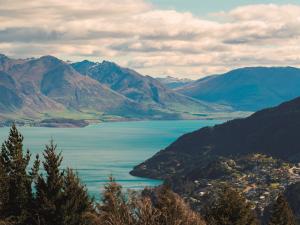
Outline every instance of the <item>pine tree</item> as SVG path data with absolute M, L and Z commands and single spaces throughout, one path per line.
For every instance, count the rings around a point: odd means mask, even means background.
M 45 176 L 41 175 L 40 174 L 36 182 L 36 203 L 38 207 L 37 211 L 39 216 L 36 218 L 37 224 L 42 225 L 63 225 L 63 215 L 62 211 L 63 197 L 63 172 L 60 171 L 60 167 L 62 159 L 61 153 L 57 154 L 56 151 L 57 146 L 51 140 L 50 145 L 46 145 L 46 148 L 44 152 L 44 160 L 43 165 L 45 172 Z
M 292 211 L 288 203 L 283 195 L 280 195 L 273 206 L 272 213 L 269 223 L 269 225 L 296 225 L 296 220 Z
M 39 223 L 37 220 L 39 216 L 38 217 L 39 206 L 37 205 L 36 196 L 35 194 L 32 194 L 31 202 L 30 207 L 31 205 L 31 223 L 32 225 L 36 224 L 40 224 Z M 36 184 L 38 180 L 39 176 L 40 162 L 38 153 L 36 156 L 36 160 L 35 160 L 32 168 L 30 172 L 30 173 L 32 180 L 32 184 Z
M 77 175 L 71 169 L 67 169 L 66 174 L 64 178 L 64 184 L 63 189 L 64 193 L 63 212 L 63 225 L 82 225 L 86 215 L 91 212 L 93 207 L 92 202 L 89 197 L 87 193 L 86 187 L 81 184 L 79 179 Z
M 208 224 L 213 225 L 254 225 L 258 224 L 254 211 L 251 208 L 251 206 L 241 194 L 236 190 L 227 186 L 225 186 L 218 191 L 216 198 L 212 204 L 208 206 L 205 217 Z
M 14 124 L 13 125 L 10 130 L 9 136 L 2 146 L 1 150 L 0 159 L 0 185 L 1 183 L 0 192 L 0 213 L 1 217 L 14 221 L 15 224 L 19 224 L 21 225 L 30 223 L 31 213 L 32 195 L 32 191 L 31 186 L 33 178 L 31 174 L 27 172 L 27 169 L 31 156 L 28 150 L 25 155 L 23 152 L 23 136 L 19 132 Z
M 6 211 L 6 207 L 8 203 L 8 195 L 9 191 L 8 179 L 8 175 L 5 168 L 2 155 L 0 155 L 0 221 L 2 218 L 2 220 L 6 219 L 7 215 Z M 4 147 L 6 146 L 2 146 L 2 149 L 6 148 Z

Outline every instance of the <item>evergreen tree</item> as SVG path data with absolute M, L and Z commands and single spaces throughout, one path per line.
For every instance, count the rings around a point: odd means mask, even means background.
M 8 175 L 3 161 L 2 152 L 0 154 L 0 221 L 2 218 L 2 220 L 6 218 L 7 217 L 6 208 L 6 207 L 8 203 L 8 195 L 9 191 Z M 5 147 L 3 144 L 2 149 L 6 148 Z
M 39 223 L 37 220 L 39 216 L 38 217 L 39 211 L 39 207 L 36 200 L 36 195 L 32 194 L 32 201 L 30 205 L 31 205 L 31 223 L 32 225 L 36 224 L 40 224 Z M 37 153 L 36 158 L 36 159 L 30 172 L 30 174 L 32 178 L 32 183 L 35 184 L 37 183 L 39 176 L 38 172 L 39 174 L 40 164 L 39 156 Z
M 81 184 L 79 179 L 77 175 L 71 169 L 67 169 L 66 174 L 64 178 L 64 184 L 63 189 L 64 193 L 63 212 L 63 225 L 83 225 L 87 214 L 88 213 L 92 212 L 93 205 L 87 193 L 86 187 Z
M 241 194 L 236 190 L 227 186 L 225 186 L 218 191 L 215 201 L 210 205 L 206 211 L 206 221 L 211 225 L 254 225 L 258 224 L 254 211 L 251 208 L 251 206 Z
M 32 191 L 31 186 L 33 179 L 33 175 L 27 172 L 27 168 L 31 157 L 28 149 L 25 155 L 23 152 L 23 136 L 19 132 L 14 124 L 13 125 L 10 130 L 9 136 L 2 146 L 1 150 L 0 159 L 0 185 L 1 183 L 0 192 L 0 213 L 1 217 L 15 222 L 13 223 L 22 225 L 31 223 L 30 218 L 31 220 L 32 196 Z
M 45 176 L 41 175 L 40 174 L 36 182 L 36 203 L 38 207 L 38 216 L 36 219 L 38 225 L 63 225 L 63 215 L 62 211 L 63 197 L 63 172 L 60 171 L 60 167 L 62 160 L 61 153 L 57 154 L 56 151 L 57 146 L 51 140 L 50 145 L 46 145 L 46 148 L 44 152 L 44 160 L 43 165 L 45 172 Z
M 288 203 L 283 195 L 280 195 L 277 199 L 273 206 L 272 213 L 269 223 L 269 225 L 296 225 L 296 220 L 292 211 Z

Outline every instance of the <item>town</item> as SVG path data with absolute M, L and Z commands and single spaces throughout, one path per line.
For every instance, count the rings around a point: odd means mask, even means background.
M 193 180 L 193 184 L 185 185 L 185 187 L 189 187 L 190 191 L 185 191 L 186 195 L 185 197 L 197 211 L 202 211 L 203 209 L 213 198 L 218 189 L 225 185 L 229 185 L 239 190 L 246 198 L 249 201 L 253 204 L 253 208 L 261 215 L 263 215 L 264 210 L 279 194 L 285 190 L 287 186 L 300 181 L 300 164 L 287 163 L 262 154 L 254 154 L 248 156 L 238 157 L 234 159 L 230 159 L 222 157 L 218 159 L 218 171 L 222 167 L 223 174 L 213 178 L 206 178 Z M 216 162 L 212 165 L 216 166 Z

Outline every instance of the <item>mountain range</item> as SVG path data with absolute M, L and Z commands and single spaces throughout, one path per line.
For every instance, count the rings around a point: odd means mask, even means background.
M 192 112 L 209 112 L 225 110 L 225 107 L 215 104 L 207 104 L 206 102 L 182 95 L 168 88 L 156 79 L 149 76 L 144 76 L 131 69 L 123 68 L 112 62 L 104 61 L 101 63 L 95 63 L 87 61 L 72 64 L 73 68 L 78 72 L 95 80 L 111 89 L 136 102 L 155 109 L 168 110 L 179 113 Z M 230 110 L 230 107 L 226 108 Z
M 152 119 L 190 119 L 242 117 L 261 108 L 272 106 L 291 99 L 300 96 L 300 69 L 289 67 L 257 67 L 237 69 L 224 74 L 209 76 L 195 81 L 170 77 L 160 78 L 154 78 L 150 76 L 145 76 L 129 68 L 122 67 L 113 62 L 106 61 L 98 62 L 93 62 L 85 60 L 81 62 L 69 63 L 52 56 L 44 56 L 39 58 L 15 59 L 0 54 L 0 125 L 5 121 L 17 120 L 30 123 L 45 120 L 61 121 L 62 118 L 68 119 L 68 123 L 74 120 L 83 120 L 87 122 L 131 120 Z
M 101 63 L 95 63 L 87 61 L 71 64 L 67 63 L 52 56 L 44 56 L 39 58 L 21 59 L 13 59 L 4 55 L 0 55 L 0 116 L 1 120 L 25 120 L 32 121 L 54 118 L 97 120 L 159 119 L 181 119 L 186 118 L 191 119 L 198 118 L 198 114 L 217 112 L 229 111 L 230 108 L 215 104 L 207 103 L 181 94 L 169 89 L 152 77 L 147 76 L 143 76 L 132 70 L 123 68 L 112 62 L 104 61 Z
M 96 81 L 88 77 L 82 75 L 77 72 L 68 64 L 52 56 L 45 56 L 37 59 L 23 60 L 16 60 L 1 56 L 1 94 L 1 112 L 19 115 L 28 118 L 38 118 L 44 114 L 71 112 L 90 111 L 117 113 L 121 110 L 130 113 L 138 113 L 139 107 L 133 102 Z
M 212 103 L 222 104 L 232 106 L 235 110 L 248 111 L 256 111 L 268 107 L 274 106 L 282 102 L 287 101 L 300 96 L 300 69 L 291 67 L 250 67 L 233 70 L 224 74 L 209 76 L 180 87 L 175 90 L 181 93 L 200 100 Z
M 131 174 L 144 177 L 165 179 L 174 175 L 179 174 L 187 178 L 192 174 L 202 175 L 202 171 L 207 171 L 207 166 L 218 157 L 232 157 L 245 156 L 258 153 L 273 157 L 282 160 L 296 163 L 300 162 L 300 144 L 299 140 L 300 126 L 300 97 L 293 100 L 279 105 L 279 106 L 259 111 L 249 117 L 241 119 L 235 119 L 213 127 L 206 127 L 191 133 L 185 134 L 165 149 L 161 151 L 143 163 L 135 167 Z

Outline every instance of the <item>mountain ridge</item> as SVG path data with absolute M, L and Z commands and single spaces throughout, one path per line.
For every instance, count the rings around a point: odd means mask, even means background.
M 181 87 L 185 86 L 193 82 L 193 80 L 192 79 L 182 78 L 178 78 L 170 76 L 166 76 L 168 77 L 157 77 L 156 79 L 160 81 L 162 83 L 167 87 L 171 89 L 177 89 Z
M 267 155 L 287 161 L 294 162 L 300 162 L 300 145 L 299 141 L 300 121 L 300 97 L 295 99 L 281 104 L 279 106 L 262 110 L 246 118 L 232 120 L 213 127 L 206 127 L 180 137 L 166 148 L 162 150 L 152 157 L 134 168 L 131 174 L 138 176 L 163 179 L 178 173 L 185 175 L 192 171 L 206 166 L 206 165 L 217 157 L 226 157 L 253 154 L 258 153 Z
M 268 107 L 274 106 L 282 102 L 287 101 L 300 96 L 300 92 L 299 88 L 300 82 L 300 69 L 293 67 L 247 67 L 235 69 L 223 74 L 206 77 L 176 89 L 174 90 L 197 99 L 212 103 L 224 104 L 232 107 L 236 110 L 256 111 Z
M 72 64 L 73 68 L 77 69 L 77 71 L 87 75 L 123 95 L 134 101 L 148 105 L 152 107 L 163 108 L 170 110 L 174 110 L 183 113 L 187 108 L 192 107 L 197 111 L 218 111 L 217 106 L 212 104 L 210 105 L 202 101 L 196 100 L 173 91 L 167 88 L 156 79 L 149 76 L 144 76 L 131 69 L 122 67 L 113 62 L 104 60 L 102 63 L 93 63 L 86 61 Z M 225 109 L 223 110 L 230 110 L 229 108 Z
M 180 119 L 184 118 L 193 119 L 199 118 L 198 114 L 207 114 L 214 112 L 228 111 L 231 109 L 215 104 L 209 104 L 169 90 L 153 78 L 139 74 L 133 70 L 127 68 L 123 68 L 116 64 L 111 62 L 105 61 L 98 63 L 91 62 L 86 60 L 77 64 L 71 64 L 52 56 L 43 56 L 38 58 L 20 59 L 12 59 L 4 55 L 0 55 L 0 110 L 1 118 L 5 118 L 8 120 L 23 120 L 31 121 L 47 119 L 57 119 L 54 121 L 62 121 L 58 118 L 75 119 L 85 119 L 93 121 L 107 121 L 151 119 Z M 96 71 L 93 76 L 87 73 L 91 70 Z M 119 78 L 115 82 L 110 84 L 110 79 L 114 80 L 115 77 Z M 99 70 L 103 71 L 99 75 L 98 70 Z M 81 68 L 75 66 L 80 64 Z

